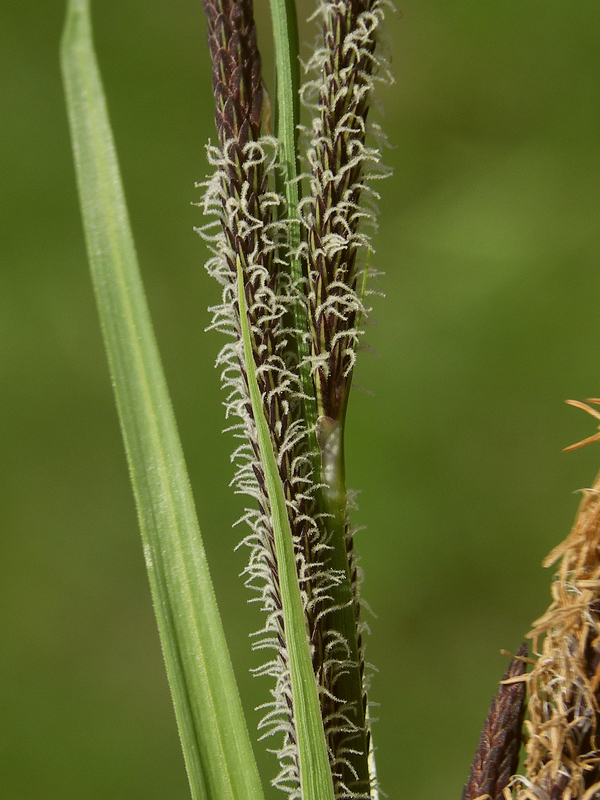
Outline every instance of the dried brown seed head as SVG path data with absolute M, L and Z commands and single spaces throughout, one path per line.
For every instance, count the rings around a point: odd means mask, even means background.
M 562 559 L 552 587 L 553 601 L 548 610 L 534 625 L 530 635 L 534 650 L 540 653 L 530 674 L 527 731 L 528 735 L 525 774 L 515 782 L 519 800 L 573 800 L 584 797 L 591 798 L 597 791 L 600 778 L 600 753 L 598 747 L 600 664 L 600 475 L 591 489 L 585 489 L 574 525 L 567 539 L 553 551 L 543 564 L 548 566 Z

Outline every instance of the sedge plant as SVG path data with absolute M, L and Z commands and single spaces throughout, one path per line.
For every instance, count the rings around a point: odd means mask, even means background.
M 386 64 L 377 47 L 383 12 L 382 0 L 324 0 L 315 11 L 320 40 L 306 66 L 307 78 L 301 86 L 294 4 L 277 0 L 271 6 L 276 56 L 277 91 L 268 110 L 251 0 L 207 0 L 204 4 L 212 62 L 217 142 L 207 148 L 214 174 L 201 184 L 204 221 L 197 227 L 213 252 L 206 268 L 222 285 L 222 302 L 213 310 L 213 326 L 229 337 L 218 358 L 226 394 L 226 414 L 235 441 L 235 489 L 251 499 L 244 515 L 250 559 L 244 576 L 266 616 L 254 646 L 268 653 L 260 673 L 271 676 L 272 687 L 259 728 L 264 737 L 276 742 L 277 767 L 272 782 L 295 799 L 374 798 L 378 792 L 366 694 L 369 676 L 364 660 L 358 571 L 348 516 L 349 498 L 345 483 L 344 424 L 361 326 L 368 312 L 366 283 L 376 196 L 371 180 L 383 176 L 379 153 L 380 132 L 369 113 L 377 80 L 390 80 Z M 89 257 L 137 505 L 154 603 L 193 797 L 260 798 L 262 791 L 213 593 L 177 434 L 136 262 L 101 83 L 93 51 L 88 2 L 70 0 L 62 49 L 62 61 Z M 300 103 L 309 119 L 300 131 Z
M 266 658 L 258 672 L 271 678 L 270 698 L 265 698 L 260 732 L 278 758 L 271 782 L 295 800 L 375 800 L 379 792 L 371 734 L 361 616 L 360 579 L 348 513 L 351 503 L 345 480 L 344 429 L 354 366 L 368 307 L 371 242 L 377 196 L 372 181 L 385 175 L 380 156 L 381 133 L 370 112 L 377 82 L 391 80 L 379 41 L 385 0 L 319 0 L 314 16 L 320 33 L 301 80 L 294 0 L 270 0 L 276 59 L 276 90 L 270 99 L 264 86 L 251 0 L 203 0 L 212 65 L 217 140 L 206 149 L 213 174 L 200 184 L 203 218 L 197 229 L 212 251 L 206 268 L 221 286 L 221 303 L 212 309 L 212 327 L 227 337 L 216 362 L 222 373 L 228 429 L 234 438 L 235 490 L 249 498 L 244 515 L 249 561 L 243 576 L 264 613 L 264 625 L 253 641 Z M 136 501 L 151 589 L 193 800 L 261 800 L 263 792 L 219 616 L 177 432 L 140 279 L 101 82 L 93 50 L 88 0 L 70 0 L 62 48 L 62 62 L 89 259 Z M 593 800 L 600 790 L 600 476 L 584 495 L 572 532 L 548 557 L 546 566 L 560 560 L 549 609 L 530 630 L 531 657 L 524 643 L 512 658 L 488 713 L 462 800 Z M 600 413 L 587 404 L 569 401 L 599 419 Z M 598 440 L 598 433 L 572 447 Z

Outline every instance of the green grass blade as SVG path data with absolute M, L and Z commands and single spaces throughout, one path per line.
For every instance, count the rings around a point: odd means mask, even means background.
M 279 161 L 282 167 L 283 189 L 286 200 L 290 251 L 289 260 L 291 277 L 296 285 L 302 285 L 302 264 L 297 254 L 301 238 L 298 211 L 300 184 L 298 178 L 298 127 L 300 120 L 300 104 L 299 97 L 300 73 L 298 31 L 295 0 L 270 0 L 276 64 L 276 131 L 280 149 Z M 299 335 L 296 342 L 304 395 L 303 406 L 311 452 L 317 453 L 318 449 L 314 431 L 317 415 L 313 385 L 308 358 L 309 353 L 306 341 Z M 294 323 L 297 331 L 306 331 L 308 327 L 305 304 L 299 300 L 294 305 Z M 315 460 L 315 467 L 318 471 L 318 464 Z
M 138 512 L 154 605 L 192 792 L 193 800 L 260 800 L 263 796 L 208 570 L 179 439 L 140 278 L 99 72 L 93 49 L 87 0 L 70 0 L 61 49 L 61 58 L 89 260 Z
M 333 785 L 315 677 L 313 670 L 295 562 L 292 535 L 289 523 L 283 487 L 276 461 L 269 430 L 256 377 L 245 297 L 242 268 L 238 262 L 238 300 L 244 352 L 244 359 L 253 413 L 256 425 L 260 452 L 271 509 L 284 621 L 285 640 L 289 658 L 293 698 L 293 709 L 300 766 L 301 792 L 303 800 L 334 800 Z

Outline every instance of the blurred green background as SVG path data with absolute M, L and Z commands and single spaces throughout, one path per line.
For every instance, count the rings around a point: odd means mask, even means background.
M 358 537 L 365 572 L 364 595 L 373 610 L 367 657 L 380 669 L 372 687 L 380 778 L 388 798 L 452 800 L 460 795 L 490 698 L 506 665 L 499 648 L 516 650 L 531 621 L 547 606 L 550 575 L 540 568 L 541 559 L 568 532 L 578 501 L 573 491 L 592 482 L 600 460 L 598 445 L 564 456 L 561 448 L 595 431 L 592 419 L 563 405 L 564 398 L 600 395 L 600 225 L 600 4 L 588 2 L 402 0 L 386 26 L 394 43 L 395 86 L 382 92 L 394 177 L 383 184 L 375 266 L 385 271 L 367 340 L 376 355 L 361 356 L 349 421 L 349 484 L 362 490 L 356 523 L 367 527 Z M 0 96 L 2 149 L 0 319 L 1 582 L 0 587 L 0 797 L 4 800 L 184 799 L 188 792 L 148 591 L 134 509 L 86 263 L 58 64 L 63 2 L 0 0 Z M 203 332 L 219 290 L 202 269 L 206 251 L 191 227 L 202 223 L 194 183 L 206 174 L 204 144 L 214 134 L 204 20 L 199 0 L 106 0 L 93 4 L 96 39 L 143 274 L 188 463 L 223 617 L 252 730 L 260 715 L 252 709 L 267 699 L 268 682 L 247 674 L 261 660 L 249 652 L 248 634 L 261 623 L 238 578 L 246 555 L 233 549 L 242 532 L 231 529 L 241 506 L 229 489 L 231 440 L 219 432 L 224 425 L 218 377 L 213 365 L 220 338 Z M 266 2 L 256 10 L 268 81 L 272 63 Z M 276 767 L 272 756 L 260 756 L 266 781 Z M 303 26 L 302 38 L 312 40 L 312 27 Z M 301 18 L 313 10 L 302 0 Z

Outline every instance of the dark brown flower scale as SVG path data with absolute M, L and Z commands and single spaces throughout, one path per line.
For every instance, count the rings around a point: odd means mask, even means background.
M 228 141 L 234 139 L 241 146 L 258 138 L 262 111 L 261 62 L 256 40 L 256 31 L 251 0 L 204 0 L 203 5 L 208 24 L 208 42 L 213 68 L 213 91 L 215 99 L 215 117 L 221 148 Z
M 488 797 L 492 800 L 502 800 L 503 791 L 518 768 L 521 733 L 525 708 L 525 680 L 510 684 L 501 683 L 493 700 L 483 729 L 467 783 L 464 788 L 462 800 L 475 800 L 482 797 Z M 512 659 L 503 681 L 524 675 L 526 668 L 524 660 L 527 656 L 527 648 L 524 642 L 519 649 L 516 657 Z
M 353 292 L 357 289 L 356 258 L 358 246 L 351 239 L 358 229 L 359 215 L 354 212 L 360 200 L 363 162 L 355 159 L 365 142 L 366 126 L 371 94 L 367 87 L 373 70 L 374 37 L 369 41 L 361 41 L 361 48 L 348 46 L 349 38 L 356 30 L 360 15 L 371 10 L 375 4 L 372 0 L 350 0 L 346 2 L 326 2 L 324 12 L 323 49 L 328 54 L 322 67 L 324 80 L 319 98 L 320 120 L 318 135 L 314 140 L 315 156 L 311 163 L 313 188 L 311 202 L 312 224 L 308 231 L 308 266 L 311 285 L 309 316 L 311 327 L 311 356 L 318 361 L 326 354 L 326 362 L 317 367 L 314 376 L 319 414 L 339 421 L 345 410 L 352 359 L 348 349 L 355 349 L 353 337 L 338 336 L 341 332 L 354 330 L 357 311 L 344 308 L 345 285 Z M 332 254 L 327 253 L 327 242 L 336 234 L 350 241 L 347 247 Z M 345 214 L 331 213 L 341 205 L 347 210 Z M 331 297 L 339 297 L 341 301 L 336 307 L 331 305 Z

